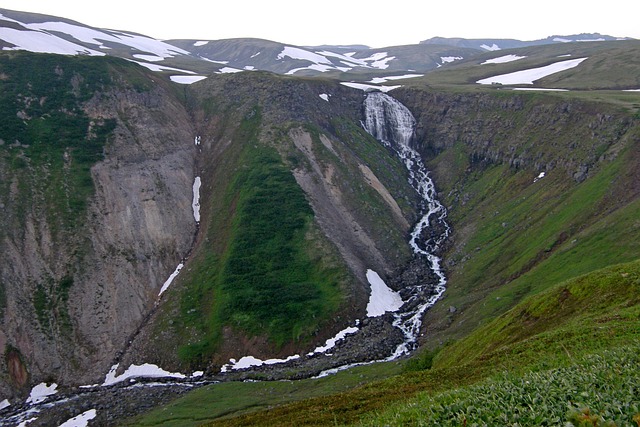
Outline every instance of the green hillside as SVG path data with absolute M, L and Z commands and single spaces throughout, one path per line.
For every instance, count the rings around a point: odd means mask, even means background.
M 173 425 L 196 425 L 212 418 L 249 411 L 253 408 L 307 398 L 318 393 L 330 394 L 342 387 L 354 387 L 351 391 L 308 400 L 217 422 L 207 425 L 460 425 L 466 418 L 468 425 L 491 425 L 518 422 L 524 425 L 557 425 L 576 417 L 587 408 L 594 414 L 622 426 L 632 426 L 640 413 L 638 388 L 640 355 L 640 260 L 606 268 L 562 283 L 523 302 L 462 340 L 440 349 L 430 369 L 416 371 L 407 363 L 408 372 L 364 385 L 354 384 L 346 373 L 319 380 L 307 380 L 305 384 L 285 386 L 267 382 L 235 385 L 234 398 L 226 398 L 224 408 L 207 410 L 206 401 L 217 402 L 215 396 L 230 386 L 224 384 L 210 386 L 136 421 L 131 425 L 149 425 L 158 423 L 169 410 L 173 415 Z M 382 364 L 353 370 L 364 381 L 371 381 L 373 370 L 380 375 L 394 375 L 393 364 Z M 267 400 L 274 387 L 281 388 L 278 401 Z M 198 407 L 197 413 L 183 411 L 194 406 Z

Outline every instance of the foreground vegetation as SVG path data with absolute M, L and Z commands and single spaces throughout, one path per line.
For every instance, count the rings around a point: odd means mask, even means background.
M 350 377 L 338 375 L 320 380 L 307 380 L 298 386 L 271 383 L 223 384 L 205 388 L 147 416 L 130 422 L 134 425 L 147 425 L 171 418 L 170 425 L 196 425 L 221 417 L 208 425 L 345 425 L 349 424 L 380 425 L 517 425 L 556 425 L 575 420 L 575 425 L 589 417 L 612 422 L 619 426 L 633 426 L 640 410 L 640 359 L 640 260 L 604 269 L 566 281 L 528 299 L 466 338 L 445 347 L 434 358 L 432 353 L 418 354 L 400 374 L 392 364 L 373 365 L 351 373 Z M 221 391 L 233 386 L 234 392 L 224 393 L 224 411 L 220 406 Z M 298 402 L 265 410 L 265 406 L 287 402 Z M 352 382 L 354 375 L 362 375 L 363 385 Z M 371 382 L 373 373 L 389 378 Z M 352 390 L 333 395 L 340 387 Z M 432 363 L 421 363 L 421 358 L 433 359 Z M 198 406 L 197 418 L 192 410 Z M 165 416 L 171 410 L 173 418 Z

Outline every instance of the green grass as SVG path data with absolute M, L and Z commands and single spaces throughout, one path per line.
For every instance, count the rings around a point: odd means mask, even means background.
M 400 364 L 394 362 L 370 366 L 359 367 L 330 376 L 318 379 L 310 379 L 295 381 L 251 382 L 231 382 L 210 385 L 194 391 L 170 404 L 139 417 L 123 422 L 122 425 L 141 426 L 191 426 L 204 424 L 220 418 L 231 418 L 248 413 L 264 410 L 284 404 L 311 398 L 339 393 L 362 385 L 375 380 L 400 373 Z
M 476 385 L 460 387 L 440 393 L 426 393 L 370 418 L 366 425 L 459 425 L 465 421 L 472 425 L 510 425 L 518 421 L 522 425 L 558 425 L 568 420 L 570 411 L 586 407 L 606 420 L 611 420 L 619 426 L 634 425 L 632 418 L 640 412 L 639 376 L 640 352 L 640 261 L 617 265 L 567 281 L 539 295 L 531 297 L 462 340 L 443 349 L 434 360 L 433 371 L 458 369 L 470 371 L 485 370 L 487 378 Z
M 325 253 L 321 237 L 315 229 L 312 211 L 301 189 L 275 149 L 257 142 L 257 134 L 261 122 L 258 110 L 243 121 L 235 136 L 237 152 L 231 160 L 235 166 L 227 169 L 233 173 L 226 178 L 226 187 L 216 200 L 209 230 L 216 230 L 210 239 L 216 243 L 203 246 L 191 263 L 191 271 L 185 274 L 182 290 L 179 324 L 196 332 L 178 351 L 183 362 L 191 363 L 206 360 L 221 343 L 222 328 L 230 327 L 247 335 L 265 337 L 277 348 L 291 342 L 306 342 L 331 315 L 339 309 L 343 299 L 342 286 L 346 278 L 346 271 Z
M 640 264 L 640 260 L 604 269 L 567 281 L 525 301 L 465 339 L 445 347 L 435 356 L 431 369 L 410 372 L 366 384 L 343 393 L 310 399 L 209 424 L 230 426 L 243 425 L 285 426 L 290 425 L 426 425 L 463 425 L 466 417 L 468 425 L 507 425 L 521 419 L 521 425 L 544 425 L 544 419 L 555 425 L 569 419 L 571 411 L 586 406 L 604 418 L 616 421 L 619 426 L 632 425 L 632 417 L 638 413 L 638 375 L 640 327 Z
M 544 178 L 534 183 L 537 172 L 529 169 L 516 169 L 504 164 L 476 164 L 464 145 L 460 143 L 445 151 L 433 161 L 436 173 L 443 176 L 441 192 L 449 209 L 449 218 L 454 230 L 451 249 L 446 256 L 451 262 L 448 272 L 449 285 L 443 305 L 435 307 L 427 316 L 429 323 L 439 322 L 439 330 L 432 334 L 431 344 L 452 339 L 459 339 L 511 307 L 528 295 L 533 295 L 566 279 L 617 263 L 637 259 L 640 255 L 640 206 L 633 191 L 637 177 L 637 156 L 633 142 L 618 152 L 616 157 L 593 166 L 587 179 L 579 183 L 568 177 L 566 169 L 558 168 L 548 171 Z M 437 164 L 454 164 L 456 172 L 450 175 Z M 454 314 L 444 312 L 450 305 L 459 308 Z M 624 140 L 635 133 L 631 127 Z M 560 151 L 570 144 L 558 143 Z
M 620 427 L 637 425 L 634 420 L 640 413 L 640 345 L 631 345 L 600 353 L 578 358 L 573 364 L 553 369 L 529 372 L 523 375 L 504 372 L 474 385 L 441 393 L 422 393 L 408 403 L 403 403 L 378 415 L 372 416 L 361 424 L 375 426 L 456 426 L 467 425 L 474 426 L 521 425 L 525 426 L 562 425 L 571 420 L 576 422 L 586 419 L 579 414 L 592 414 L 597 422 L 584 425 L 612 425 Z

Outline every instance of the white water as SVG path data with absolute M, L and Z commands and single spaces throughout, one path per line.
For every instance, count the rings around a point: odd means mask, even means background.
M 445 221 L 447 209 L 437 200 L 435 187 L 418 152 L 410 146 L 415 130 L 415 119 L 411 113 L 404 105 L 385 93 L 375 92 L 369 94 L 365 100 L 365 121 L 362 126 L 374 137 L 396 153 L 400 158 L 409 172 L 409 182 L 423 199 L 422 216 L 413 229 L 409 243 L 416 255 L 427 259 L 431 269 L 438 279 L 436 284 L 417 285 L 410 290 L 410 295 L 404 304 L 411 309 L 401 308 L 396 314 L 394 325 L 402 330 L 405 336 L 405 341 L 390 358 L 394 358 L 406 353 L 414 347 L 421 327 L 423 314 L 429 308 L 441 297 L 446 288 L 446 278 L 440 265 L 441 260 L 435 253 L 449 234 L 449 228 Z M 439 235 L 426 238 L 425 234 L 429 231 L 430 227 L 437 224 L 444 231 Z M 434 288 L 432 292 L 427 292 L 430 288 Z

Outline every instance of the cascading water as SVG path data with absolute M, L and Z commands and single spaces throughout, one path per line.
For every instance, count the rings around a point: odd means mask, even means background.
M 405 289 L 405 303 L 396 316 L 394 325 L 402 330 L 406 338 L 405 342 L 400 345 L 391 359 L 408 352 L 415 346 L 424 312 L 440 298 L 446 287 L 446 278 L 440 266 L 440 259 L 435 253 L 449 234 L 449 228 L 445 221 L 447 209 L 437 200 L 435 187 L 419 154 L 411 146 L 415 130 L 415 119 L 409 110 L 401 103 L 387 94 L 379 92 L 372 92 L 365 98 L 365 120 L 363 126 L 367 132 L 397 154 L 409 172 L 409 184 L 421 195 L 420 217 L 411 234 L 409 243 L 417 257 L 426 258 L 432 271 L 437 278 L 437 284 L 428 283 Z

